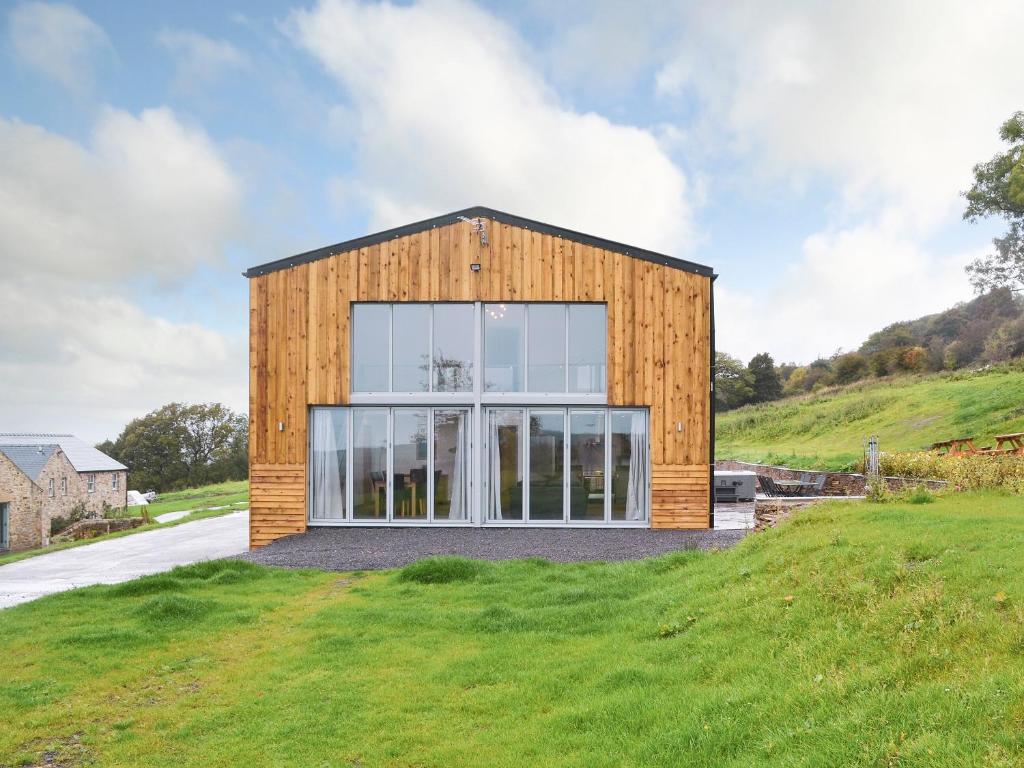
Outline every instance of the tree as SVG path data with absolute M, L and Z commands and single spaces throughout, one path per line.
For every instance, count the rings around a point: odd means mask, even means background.
M 983 217 L 1000 216 L 1009 223 L 1006 235 L 994 239 L 995 252 L 973 262 L 967 269 L 972 284 L 980 294 L 998 286 L 1024 287 L 1024 112 L 1017 112 L 1000 127 L 1000 138 L 1010 145 L 1006 151 L 995 156 L 987 162 L 974 166 L 975 184 L 965 194 L 968 203 L 963 217 L 972 223 Z
M 716 406 L 719 410 L 724 411 L 739 407 L 751 401 L 753 394 L 753 378 L 741 361 L 723 352 L 716 352 L 715 381 L 715 398 Z
M 834 363 L 834 371 L 837 384 L 848 384 L 868 376 L 870 372 L 869 359 L 864 355 L 856 352 L 852 352 L 837 357 Z
M 106 441 L 97 447 L 129 467 L 129 485 L 142 490 L 154 489 L 164 491 L 247 477 L 248 466 L 248 423 L 245 415 L 236 413 L 222 404 L 193 404 L 171 403 L 129 423 L 115 441 Z
M 782 384 L 772 357 L 767 353 L 760 353 L 752 358 L 748 364 L 747 369 L 752 378 L 753 396 L 752 402 L 758 403 L 778 399 L 782 394 Z

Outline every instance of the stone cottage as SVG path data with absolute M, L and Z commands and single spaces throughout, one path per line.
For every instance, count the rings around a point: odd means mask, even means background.
M 81 504 L 90 516 L 101 516 L 105 507 L 122 508 L 127 504 L 127 467 L 69 434 L 26 434 L 0 433 L 0 549 L 18 550 L 42 546 L 49 544 L 50 522 L 54 517 L 67 517 L 76 506 Z

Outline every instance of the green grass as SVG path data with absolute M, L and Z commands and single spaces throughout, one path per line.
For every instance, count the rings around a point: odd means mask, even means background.
M 847 469 L 862 457 L 865 440 L 869 435 L 878 435 L 882 451 L 918 450 L 940 440 L 971 435 L 979 437 L 979 446 L 990 444 L 993 434 L 1024 431 L 1024 373 L 1019 366 L 1003 366 L 986 371 L 875 380 L 758 406 L 751 406 L 718 415 L 716 426 L 716 457 L 809 468 Z
M 540 560 L 470 564 L 445 557 L 398 572 L 348 575 L 265 569 L 238 562 L 206 563 L 124 584 L 56 595 L 0 613 L 0 712 L 0 764 L 36 764 L 48 749 L 58 764 L 118 766 L 586 766 L 1018 766 L 1024 763 L 1024 505 L 1020 498 L 992 493 L 941 497 L 928 504 L 831 503 L 797 513 L 791 520 L 726 552 L 685 552 L 636 563 L 555 565 Z
M 162 524 L 154 522 L 129 530 L 120 531 L 90 539 L 60 542 L 44 548 L 20 551 L 0 555 L 0 566 L 39 555 L 63 550 L 146 531 L 174 526 L 202 519 L 224 515 L 243 508 L 248 501 L 248 480 L 216 484 L 159 495 L 158 501 L 145 508 L 151 519 L 168 512 L 195 510 L 182 518 Z M 140 507 L 130 507 L 127 514 L 143 514 Z M 212 507 L 227 507 L 220 509 L 209 509 Z

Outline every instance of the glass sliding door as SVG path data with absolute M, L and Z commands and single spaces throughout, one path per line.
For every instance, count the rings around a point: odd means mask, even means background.
M 564 517 L 565 412 L 561 410 L 539 410 L 529 409 L 529 511 L 528 520 L 533 521 L 563 521 Z
M 311 416 L 310 471 L 310 520 L 343 520 L 347 518 L 347 492 L 346 485 L 348 449 L 348 423 L 349 413 L 346 409 L 334 408 L 313 408 Z
M 605 415 L 603 411 L 591 411 L 570 410 L 569 486 L 570 506 L 570 520 L 576 522 L 603 522 L 605 518 Z
M 391 472 L 393 515 L 394 521 L 421 521 L 427 519 L 428 499 L 428 409 L 396 408 L 393 412 L 393 468 Z
M 471 520 L 473 503 L 471 491 L 472 465 L 472 434 L 470 412 L 468 408 L 453 409 L 435 409 L 433 413 L 433 516 L 434 520 L 457 521 Z
M 486 460 L 488 479 L 487 487 L 486 516 L 488 521 L 522 521 L 524 517 L 524 500 L 523 483 L 525 474 L 523 464 L 524 444 L 523 431 L 524 409 L 489 409 L 487 417 L 487 453 Z
M 353 409 L 352 452 L 353 520 L 384 521 L 388 519 L 388 486 L 387 478 L 388 466 L 388 429 L 389 413 L 387 409 L 360 409 Z
M 612 521 L 637 522 L 647 520 L 647 505 L 649 478 L 648 471 L 647 424 L 646 413 L 640 410 L 612 410 L 610 414 L 610 486 L 611 502 L 610 517 Z

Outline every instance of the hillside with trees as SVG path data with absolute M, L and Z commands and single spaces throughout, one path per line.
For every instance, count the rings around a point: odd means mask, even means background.
M 767 402 L 786 396 L 817 392 L 827 388 L 894 376 L 962 370 L 1005 362 L 1024 356 L 1024 302 L 1007 287 L 998 287 L 968 302 L 961 303 L 943 312 L 893 324 L 871 334 L 856 351 L 838 351 L 829 358 L 821 358 L 805 365 L 787 364 L 776 366 L 767 353 L 756 355 L 747 365 L 725 353 L 719 353 L 716 374 L 716 406 L 721 412 L 747 405 Z

